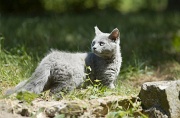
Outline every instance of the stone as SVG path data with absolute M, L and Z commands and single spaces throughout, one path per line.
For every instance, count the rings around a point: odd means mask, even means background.
M 66 101 L 58 102 L 60 101 L 55 101 L 53 102 L 57 104 L 50 107 L 47 107 L 45 110 L 45 112 L 48 117 L 53 117 L 57 115 L 58 114 L 62 114 L 74 116 L 79 116 L 83 114 L 86 109 L 86 103 L 82 102 L 84 101 L 77 100 L 75 101 Z
M 42 99 L 37 99 L 33 100 L 31 104 L 25 103 L 27 102 L 22 102 L 18 100 L 16 101 L 9 99 L 0 100 L 0 116 L 5 113 L 8 112 L 7 116 L 8 115 L 11 114 L 11 116 L 6 117 L 9 118 L 14 118 L 14 114 L 19 115 L 17 116 L 21 118 L 21 116 L 28 117 L 46 118 L 59 117 L 72 117 L 85 118 L 89 118 L 106 117 L 110 111 L 115 111 L 120 108 L 125 110 L 129 110 L 133 108 L 133 103 L 139 103 L 139 98 L 135 96 L 117 96 L 114 95 L 110 96 L 104 97 L 88 100 L 90 99 L 82 100 L 78 99 L 72 100 L 66 100 L 64 99 L 59 101 L 55 101 L 51 100 L 52 101 L 46 101 Z
M 141 100 L 143 109 L 144 109 L 146 113 L 152 114 L 156 114 L 155 115 L 151 117 L 164 118 L 168 117 L 173 118 L 180 118 L 180 80 L 176 80 L 178 81 L 165 81 L 151 82 L 147 82 L 142 85 L 141 88 L 139 95 L 139 97 Z

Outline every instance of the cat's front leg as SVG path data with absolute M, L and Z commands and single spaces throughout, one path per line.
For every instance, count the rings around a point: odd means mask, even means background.
M 110 89 L 114 89 L 115 87 L 114 83 L 112 83 L 108 86 Z

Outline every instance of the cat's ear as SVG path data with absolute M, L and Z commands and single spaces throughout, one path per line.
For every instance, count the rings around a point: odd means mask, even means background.
M 118 40 L 120 36 L 120 33 L 118 29 L 116 27 L 110 34 L 108 38 L 114 41 Z
M 97 26 L 93 27 L 95 28 L 95 34 L 98 35 L 102 33 L 98 28 Z

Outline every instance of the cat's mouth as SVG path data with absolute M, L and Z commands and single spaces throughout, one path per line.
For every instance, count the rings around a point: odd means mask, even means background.
M 102 53 L 96 50 L 91 51 L 98 56 L 100 56 L 101 58 Z

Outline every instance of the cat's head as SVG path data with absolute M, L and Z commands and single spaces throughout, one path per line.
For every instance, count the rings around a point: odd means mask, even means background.
M 120 34 L 120 33 L 118 29 L 116 28 L 110 33 L 104 33 L 99 30 L 97 26 L 95 26 L 95 37 L 92 42 L 91 47 L 92 52 L 96 55 L 103 58 L 109 58 L 116 54 L 118 50 L 119 53 Z

